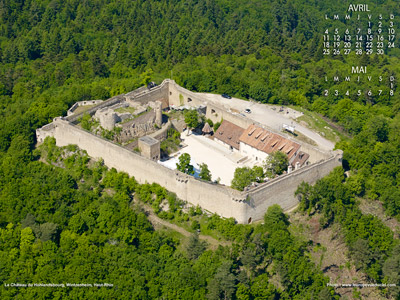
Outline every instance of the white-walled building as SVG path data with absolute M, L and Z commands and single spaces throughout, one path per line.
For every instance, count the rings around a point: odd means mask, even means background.
M 256 162 L 261 162 L 265 160 L 271 152 L 280 151 L 287 155 L 290 163 L 294 161 L 300 149 L 300 144 L 287 139 L 281 135 L 273 133 L 265 129 L 255 125 L 250 125 L 246 130 L 228 121 L 224 120 L 214 135 L 214 140 L 229 148 L 233 151 L 238 152 L 243 156 L 251 159 Z M 295 161 L 303 165 L 308 158 L 308 154 L 304 155 L 305 153 L 301 152 L 303 156 Z
M 243 155 L 253 159 L 256 161 L 262 161 L 266 159 L 271 152 L 280 151 L 284 153 L 288 156 L 289 162 L 296 156 L 299 149 L 300 149 L 300 145 L 277 134 L 271 132 L 263 128 L 259 127 L 255 125 L 250 125 L 242 134 L 239 139 L 240 143 L 240 153 Z

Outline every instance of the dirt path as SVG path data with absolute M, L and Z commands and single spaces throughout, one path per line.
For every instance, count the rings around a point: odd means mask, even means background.
M 141 202 L 141 207 L 143 208 L 147 215 L 149 220 L 155 228 L 160 228 L 164 226 L 178 232 L 184 236 L 186 237 L 190 237 L 193 233 L 192 233 L 177 225 L 169 222 L 160 218 L 153 212 L 151 207 L 142 203 Z M 224 246 L 231 246 L 232 244 L 231 242 L 225 241 L 219 241 L 214 238 L 210 236 L 200 234 L 199 237 L 200 239 L 204 240 L 210 244 L 210 249 L 214 249 L 218 248 L 219 245 Z

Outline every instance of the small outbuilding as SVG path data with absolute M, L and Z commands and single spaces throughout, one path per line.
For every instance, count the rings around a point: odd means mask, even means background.
M 210 125 L 206 122 L 202 130 L 202 133 L 205 135 L 210 135 L 212 133 L 212 129 Z

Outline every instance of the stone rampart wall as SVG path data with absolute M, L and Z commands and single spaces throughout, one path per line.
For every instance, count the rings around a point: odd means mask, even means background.
M 176 84 L 174 80 L 163 80 L 163 84 L 168 83 L 169 85 L 169 101 L 170 105 L 180 106 L 183 105 L 196 106 L 207 105 L 206 118 L 211 119 L 214 123 L 219 122 L 223 119 L 233 123 L 245 129 L 252 124 L 259 126 L 280 135 L 285 137 L 286 139 L 294 141 L 302 146 L 300 150 L 310 154 L 309 160 L 311 164 L 328 158 L 333 155 L 329 152 L 324 151 L 298 140 L 287 134 L 281 132 L 277 132 L 268 127 L 245 116 L 236 113 L 232 113 L 229 108 L 222 105 L 218 105 L 208 102 L 199 95 L 188 90 Z
M 83 100 L 85 101 L 80 101 L 75 103 L 67 112 L 67 113 L 68 116 L 72 115 L 77 108 L 81 106 L 95 105 L 99 104 L 103 102 L 103 100 Z
M 169 82 L 168 80 L 164 80 L 161 84 L 157 86 L 150 89 L 143 89 L 138 93 L 137 93 L 132 96 L 128 96 L 129 94 L 125 95 L 125 99 L 129 102 L 131 101 L 142 104 L 142 105 L 146 104 L 150 102 L 159 101 L 162 103 L 162 107 L 163 109 L 169 106 L 168 97 Z
M 256 220 L 262 219 L 268 207 L 274 204 L 278 204 L 285 210 L 290 209 L 299 203 L 294 194 L 299 184 L 304 181 L 313 184 L 319 179 L 327 175 L 336 167 L 341 166 L 342 150 L 334 151 L 334 155 L 327 160 L 304 167 L 289 174 L 283 175 L 275 179 L 249 191 L 250 203 L 246 214 Z
M 59 118 L 53 122 L 54 129 L 49 131 L 55 136 L 58 146 L 65 146 L 69 144 L 76 144 L 82 149 L 87 151 L 89 155 L 95 158 L 103 158 L 106 165 L 111 168 L 113 167 L 120 171 L 127 172 L 130 176 L 134 176 L 139 183 L 157 183 L 165 187 L 172 192 L 176 193 L 179 198 L 225 217 L 232 217 L 241 223 L 247 223 L 251 217 L 252 221 L 261 219 L 270 205 L 277 203 L 284 209 L 288 209 L 297 205 L 297 200 L 294 196 L 294 192 L 299 184 L 303 181 L 312 183 L 326 175 L 335 167 L 341 165 L 341 151 L 337 151 L 334 156 L 327 160 L 300 169 L 246 192 L 239 192 L 228 187 L 210 183 L 199 180 L 175 170 L 171 170 L 111 142 L 96 136 L 69 123 Z
M 169 88 L 168 93 L 169 101 L 169 105 L 180 106 L 181 106 L 185 105 L 199 107 L 197 106 L 205 105 L 205 101 L 202 97 L 197 94 L 190 91 L 182 87 L 175 83 L 175 81 L 167 79 L 162 82 L 168 84 Z
M 226 110 L 229 108 L 218 106 L 212 103 L 208 103 L 207 105 L 206 118 L 207 118 L 211 119 L 214 123 L 219 122 L 221 122 L 221 120 L 225 120 L 235 124 L 236 125 L 244 129 L 245 129 L 252 124 L 256 124 L 256 122 L 248 118 L 242 116 L 238 114 L 234 114 Z
M 102 158 L 107 166 L 111 168 L 113 167 L 120 171 L 127 172 L 130 176 L 134 176 L 139 183 L 157 183 L 165 187 L 170 191 L 176 193 L 179 198 L 187 201 L 195 205 L 199 205 L 203 208 L 209 211 L 214 212 L 224 217 L 234 217 L 237 221 L 242 223 L 246 221 L 246 209 L 245 194 L 220 185 L 209 183 L 199 180 L 175 170 L 171 170 L 113 143 L 96 136 L 73 125 L 64 120 L 58 119 L 54 121 L 55 128 L 54 135 L 58 146 L 65 146 L 69 144 L 76 144 L 82 149 L 87 151 L 90 156 L 96 158 Z

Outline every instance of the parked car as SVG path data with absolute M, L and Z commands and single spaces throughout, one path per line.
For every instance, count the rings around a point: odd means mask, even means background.
M 229 99 L 233 98 L 227 94 L 223 93 L 225 94 L 220 95 L 223 97 Z
M 246 107 L 245 112 L 249 114 L 250 112 L 251 114 L 251 111 L 248 107 L 247 109 Z

